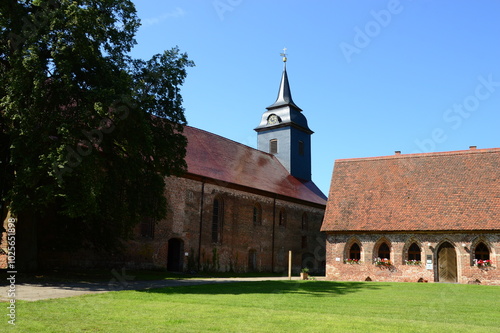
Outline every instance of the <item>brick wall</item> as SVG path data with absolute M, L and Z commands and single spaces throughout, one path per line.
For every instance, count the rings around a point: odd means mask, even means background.
M 324 212 L 324 208 L 284 200 L 231 188 L 225 183 L 202 183 L 202 181 L 185 178 L 169 177 L 166 181 L 167 217 L 160 221 L 153 221 L 154 227 L 150 234 L 145 236 L 143 228 L 140 224 L 135 227 L 132 239 L 127 241 L 123 251 L 112 253 L 97 253 L 84 249 L 70 253 L 61 253 L 45 249 L 38 252 L 40 268 L 103 268 L 118 267 L 139 268 L 169 268 L 169 242 L 175 240 L 180 247 L 176 248 L 179 253 L 179 271 L 228 271 L 245 272 L 251 270 L 249 266 L 249 256 L 255 255 L 255 271 L 274 272 L 286 272 L 288 265 L 288 251 L 293 251 L 293 272 L 298 273 L 302 267 L 307 266 L 314 272 L 324 275 L 325 267 L 325 236 L 320 230 Z M 224 214 L 220 243 L 212 243 L 212 224 L 213 202 L 218 197 L 224 204 Z M 253 222 L 253 208 L 256 203 L 260 205 L 262 212 L 261 224 L 255 226 Z M 286 226 L 279 226 L 278 218 L 281 208 L 286 212 Z M 305 212 L 309 228 L 302 230 L 302 218 Z
M 328 280 L 363 281 L 367 280 L 378 281 L 415 282 L 421 280 L 431 282 L 439 281 L 438 272 L 437 253 L 444 242 L 450 243 L 454 248 L 457 260 L 457 283 L 475 283 L 500 285 L 500 271 L 497 267 L 499 262 L 500 248 L 500 233 L 417 233 L 413 234 L 391 233 L 384 234 L 378 233 L 340 234 L 329 233 L 327 237 L 326 248 L 326 272 Z M 493 266 L 483 268 L 474 266 L 474 248 L 480 241 L 488 246 Z M 387 266 L 378 266 L 373 263 L 373 259 L 377 257 L 377 249 L 381 242 L 386 242 L 390 247 L 390 258 L 393 265 Z M 404 263 L 407 258 L 408 248 L 413 242 L 417 243 L 421 250 L 421 265 L 408 265 Z M 350 246 L 353 242 L 357 242 L 361 247 L 361 263 L 357 264 L 344 263 L 344 259 L 348 259 Z M 429 254 L 432 259 L 431 269 L 426 268 L 426 259 Z
M 325 236 L 319 231 L 323 219 L 324 209 L 229 188 L 225 183 L 213 184 L 185 178 L 169 177 L 166 181 L 166 194 L 168 205 L 168 213 L 166 219 L 156 222 L 153 239 L 141 237 L 140 226 L 136 227 L 134 240 L 130 241 L 130 256 L 132 262 L 152 265 L 158 267 L 167 268 L 169 259 L 168 242 L 172 239 L 179 239 L 183 245 L 182 265 L 183 271 L 238 271 L 243 272 L 249 270 L 249 254 L 255 252 L 255 270 L 283 272 L 288 268 L 288 251 L 293 251 L 293 268 L 296 273 L 306 264 L 315 272 L 324 272 L 324 262 Z M 212 242 L 212 226 L 213 204 L 215 197 L 223 202 L 224 212 L 221 240 L 218 244 Z M 261 224 L 253 225 L 253 208 L 256 203 L 260 205 L 262 212 Z M 278 218 L 281 208 L 286 212 L 286 226 L 279 226 Z M 302 230 L 302 220 L 304 212 L 307 216 L 308 230 Z M 200 245 L 200 227 L 201 229 L 201 248 Z

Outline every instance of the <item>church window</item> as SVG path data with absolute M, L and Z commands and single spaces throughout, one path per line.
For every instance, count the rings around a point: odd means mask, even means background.
M 261 204 L 256 203 L 253 207 L 253 223 L 255 226 L 260 225 L 262 225 L 262 209 L 260 205 Z
M 298 149 L 299 155 L 303 156 L 304 154 L 304 143 L 303 141 L 299 141 L 298 144 Z
M 303 213 L 302 218 L 302 220 L 301 229 L 305 231 L 308 230 L 308 218 L 307 213 Z
M 269 142 L 269 152 L 272 154 L 277 154 L 278 152 L 278 140 L 276 139 L 271 139 Z
M 386 259 L 390 260 L 390 249 L 387 243 L 383 242 L 379 247 L 378 252 L 378 258 L 382 259 Z
M 474 253 L 474 259 L 479 260 L 490 260 L 490 253 L 488 247 L 482 242 L 480 242 L 480 243 L 476 245 Z
M 221 241 L 222 230 L 223 222 L 224 209 L 223 208 L 223 203 L 222 199 L 218 198 L 215 198 L 213 202 L 212 228 L 212 242 L 216 243 L 220 243 Z
M 279 213 L 279 226 L 285 227 L 286 225 L 286 219 L 287 219 L 285 210 L 283 209 L 281 209 Z
M 408 249 L 408 261 L 421 261 L 421 250 L 417 243 L 412 243 Z
M 353 243 L 350 248 L 349 251 L 349 257 L 348 259 L 358 260 L 358 262 L 361 258 L 361 251 L 360 247 L 358 243 Z
M 145 238 L 149 238 L 152 239 L 154 238 L 155 220 L 149 217 L 147 217 L 142 220 L 140 225 L 141 231 L 141 236 Z

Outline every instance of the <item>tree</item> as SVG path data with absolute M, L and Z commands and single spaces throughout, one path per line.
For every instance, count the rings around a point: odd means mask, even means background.
M 186 68 L 194 65 L 177 47 L 155 56 L 149 61 L 131 59 L 128 54 L 135 43 L 134 36 L 140 24 L 133 3 L 128 0 L 3 0 L 0 5 L 0 160 L 1 198 L 3 205 L 16 215 L 28 214 L 35 217 L 39 227 L 55 237 L 52 243 L 64 247 L 114 247 L 119 239 L 128 236 L 132 227 L 144 216 L 160 220 L 166 214 L 163 177 L 182 173 L 186 167 L 184 161 L 186 142 L 181 130 L 186 123 L 179 90 L 186 76 Z

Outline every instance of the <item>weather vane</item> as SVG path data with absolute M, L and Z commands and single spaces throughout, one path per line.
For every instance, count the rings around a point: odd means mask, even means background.
M 281 54 L 279 55 L 283 57 L 283 62 L 286 62 L 287 60 L 287 56 L 286 58 L 287 54 L 286 52 L 287 50 L 286 46 L 284 49 L 283 47 L 283 53 L 279 53 Z

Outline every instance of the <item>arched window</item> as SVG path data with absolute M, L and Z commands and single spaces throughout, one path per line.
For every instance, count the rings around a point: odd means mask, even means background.
M 360 260 L 361 258 L 361 251 L 360 247 L 358 243 L 353 243 L 350 248 L 349 251 L 349 258 L 347 259 L 353 259 Z
M 223 202 L 221 198 L 215 198 L 213 202 L 212 228 L 212 242 L 216 243 L 220 243 L 222 238 L 222 233 L 223 219 L 224 213 Z
M 261 225 L 262 225 L 262 209 L 260 205 L 261 204 L 256 203 L 253 207 L 253 222 L 254 226 Z
M 303 213 L 302 218 L 302 220 L 301 229 L 305 231 L 308 230 L 308 218 L 307 213 Z
M 391 260 L 390 259 L 390 249 L 387 243 L 383 242 L 379 247 L 378 252 L 378 258 Z
M 281 209 L 279 213 L 279 226 L 285 227 L 286 225 L 286 211 L 283 209 Z
M 410 261 L 421 261 L 421 250 L 417 243 L 412 243 L 409 248 L 408 251 L 408 256 L 407 260 Z
M 490 260 L 490 253 L 488 247 L 482 242 L 480 242 L 480 243 L 476 245 L 474 253 L 474 259 L 479 260 Z

